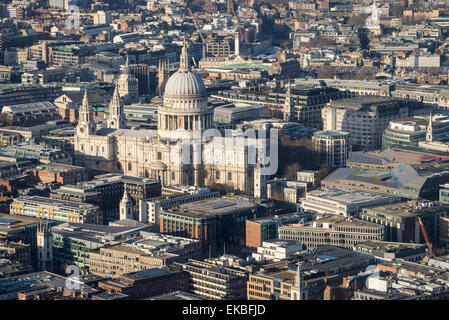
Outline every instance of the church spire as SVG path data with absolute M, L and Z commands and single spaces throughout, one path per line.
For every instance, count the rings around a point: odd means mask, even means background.
M 123 104 L 120 97 L 118 85 L 116 82 L 114 93 L 109 106 L 109 115 L 107 123 L 108 123 L 108 128 L 114 128 L 118 129 L 125 128 L 126 126 L 126 122 L 125 117 L 123 111 Z
M 89 122 L 90 120 L 90 108 L 88 100 L 87 91 L 85 88 L 81 107 L 80 108 L 80 112 L 82 115 L 81 119 L 79 120 Z
M 302 270 L 302 262 L 298 262 L 297 267 L 296 274 L 294 280 L 294 284 L 291 289 L 291 300 L 305 300 L 304 297 L 304 288 Z
M 129 219 L 133 219 L 134 214 L 133 203 L 130 197 L 129 196 L 127 189 L 127 185 L 125 183 L 124 190 L 124 191 L 122 199 L 119 205 L 120 219 L 121 220 Z
M 125 66 L 123 72 L 123 73 L 127 75 L 130 75 L 131 73 L 129 66 L 129 57 L 127 53 L 126 58 Z
M 78 135 L 87 135 L 95 133 L 96 127 L 91 110 L 88 99 L 87 90 L 85 89 L 83 98 L 82 103 L 79 110 L 79 119 L 78 123 L 77 128 Z
M 111 101 L 111 108 L 113 107 L 119 109 L 121 105 L 121 100 L 118 88 L 118 84 L 116 82 L 115 87 L 115 89 L 113 95 L 113 97 Z M 117 114 L 118 116 L 118 113 Z
M 180 58 L 180 67 L 179 69 L 183 71 L 187 71 L 190 70 L 189 64 L 189 60 L 187 46 L 186 40 L 184 37 L 184 41 L 182 50 Z
M 86 91 L 85 89 L 81 107 L 80 108 L 80 121 L 86 122 L 90 122 L 92 120 L 92 116 L 90 110 L 89 101 L 88 103 L 87 89 Z

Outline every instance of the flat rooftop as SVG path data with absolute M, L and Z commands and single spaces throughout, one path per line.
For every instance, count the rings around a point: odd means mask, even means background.
M 144 228 L 140 227 L 114 226 L 99 225 L 95 224 L 63 223 L 63 224 L 56 226 L 52 228 L 52 232 L 67 238 L 77 239 L 103 245 L 104 244 L 103 239 L 109 240 L 113 240 L 129 233 L 133 233 Z
M 392 251 L 397 252 L 405 249 L 409 249 L 426 248 L 425 244 L 405 243 L 396 242 L 378 241 L 371 240 L 369 241 L 363 242 L 356 245 L 378 250 L 391 252 Z
M 174 292 L 168 293 L 161 295 L 148 298 L 145 300 L 208 300 L 204 298 L 193 294 L 181 291 L 176 291 Z
M 43 171 L 61 172 L 65 172 L 73 170 L 77 170 L 84 169 L 84 167 L 75 166 L 71 165 L 61 164 L 55 163 L 51 163 L 49 164 L 42 164 L 36 167 L 36 169 Z
M 364 220 L 356 219 L 347 220 L 347 219 L 339 215 L 330 215 L 323 218 L 307 222 L 307 224 L 289 224 L 278 227 L 281 229 L 292 229 L 290 228 L 299 229 L 322 229 L 331 230 L 335 227 L 341 226 L 356 227 L 377 228 L 379 229 L 384 227 L 380 225 L 370 222 Z M 329 227 L 324 227 L 324 224 L 329 224 Z
M 0 235 L 5 235 L 16 232 L 21 229 L 30 226 L 39 224 L 43 220 L 37 218 L 19 215 L 14 215 L 4 214 L 0 213 Z M 48 221 L 49 224 L 54 224 L 54 221 Z
M 425 202 L 421 203 L 417 206 L 412 202 L 400 202 L 402 203 L 397 203 L 367 208 L 367 210 L 381 213 L 393 216 L 400 217 L 414 217 L 419 215 L 422 211 L 426 209 L 430 206 L 434 206 L 434 203 L 430 202 Z
M 248 221 L 255 223 L 262 224 L 271 222 L 275 222 L 288 220 L 295 219 L 295 218 L 299 220 L 300 216 L 296 213 L 290 213 L 286 214 L 283 214 L 265 217 L 258 218 L 249 220 Z
M 176 209 L 172 212 L 181 213 L 194 217 L 206 217 L 211 216 L 224 215 L 240 211 L 251 209 L 257 206 L 251 202 L 228 198 L 211 198 L 207 199 L 179 205 L 179 209 Z
M 365 96 L 361 96 L 353 98 L 334 100 L 330 103 L 332 107 L 353 109 L 356 110 L 364 108 L 369 108 L 376 107 L 382 105 L 386 103 L 391 103 L 398 102 L 398 100 L 393 98 L 378 96 L 373 96 L 367 95 Z
M 66 278 L 46 271 L 42 271 L 40 272 L 35 272 L 11 277 L 3 279 L 0 279 L 0 295 L 10 293 L 33 290 L 39 290 L 45 287 L 49 287 L 64 288 L 66 285 Z M 80 283 L 81 289 L 90 289 L 90 287 Z
M 55 207 L 60 207 L 69 208 L 75 210 L 93 210 L 91 209 L 97 210 L 98 206 L 86 203 L 81 203 L 73 201 L 54 199 L 38 196 L 27 196 L 14 199 L 14 202 L 19 202 L 17 203 L 23 202 L 40 206 L 43 205 Z
M 346 204 L 354 204 L 367 202 L 384 199 L 388 199 L 392 197 L 390 197 L 378 194 L 353 190 L 344 189 L 340 189 L 334 188 L 335 189 L 321 190 L 315 190 L 311 191 L 306 194 L 306 200 L 310 197 L 318 197 L 335 201 Z

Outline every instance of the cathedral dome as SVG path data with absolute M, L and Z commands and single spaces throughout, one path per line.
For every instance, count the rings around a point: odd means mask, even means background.
M 196 73 L 189 70 L 179 70 L 171 76 L 167 82 L 164 92 L 164 98 L 176 98 L 199 97 L 203 97 L 207 96 L 206 89 L 203 81 L 200 76 Z

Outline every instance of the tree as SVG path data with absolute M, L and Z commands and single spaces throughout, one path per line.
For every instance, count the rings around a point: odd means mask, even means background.
M 395 17 L 401 17 L 403 16 L 404 6 L 402 5 L 396 5 L 396 4 L 392 6 L 391 11 L 391 15 Z
M 364 26 L 366 24 L 366 20 L 368 16 L 367 14 L 360 14 L 358 15 L 354 15 L 348 19 L 347 24 L 362 27 L 360 26 Z
M 277 176 L 282 178 L 288 176 L 294 180 L 296 179 L 296 171 L 303 169 L 313 169 L 315 165 L 313 161 L 313 156 L 312 143 L 311 139 L 307 137 L 303 137 L 299 139 L 293 139 L 287 136 L 282 136 L 279 140 L 279 148 L 278 150 L 279 156 Z
M 297 172 L 302 168 L 300 164 L 297 162 L 290 164 L 286 167 L 284 171 L 283 176 L 289 180 L 296 180 L 297 176 Z
M 332 79 L 336 75 L 336 71 L 335 67 L 328 65 L 324 65 L 318 73 L 317 78 L 324 79 Z
M 321 163 L 320 169 L 318 170 L 317 181 L 319 185 L 323 179 L 332 172 L 335 168 L 331 166 L 327 163 L 323 163 L 322 165 Z
M 283 112 L 281 110 L 277 109 L 270 109 L 270 118 L 274 118 L 283 119 Z
M 285 40 L 287 41 L 283 41 L 281 44 L 281 46 L 284 50 L 285 49 L 291 48 L 293 44 L 292 40 Z
M 314 46 L 325 45 L 332 45 L 337 43 L 333 40 L 323 35 L 319 35 L 310 41 L 310 45 Z

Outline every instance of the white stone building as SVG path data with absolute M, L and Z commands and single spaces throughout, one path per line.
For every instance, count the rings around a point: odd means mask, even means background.
M 254 193 L 254 169 L 262 156 L 270 159 L 277 155 L 277 148 L 270 151 L 269 138 L 256 138 L 245 133 L 237 135 L 243 139 L 223 136 L 213 128 L 213 110 L 208 104 L 208 97 L 205 86 L 200 76 L 189 68 L 187 47 L 184 42 L 179 70 L 170 77 L 164 90 L 163 105 L 158 108 L 158 130 L 131 130 L 126 128 L 126 121 L 123 111 L 123 104 L 117 86 L 110 104 L 106 128 L 97 129 L 86 96 L 80 109 L 75 141 L 75 164 L 92 169 L 113 172 L 120 172 L 130 176 L 155 178 L 160 180 L 163 186 L 178 185 L 212 186 L 219 184 Z M 258 179 L 264 179 L 263 175 L 257 174 Z M 270 166 L 278 164 L 273 161 Z

